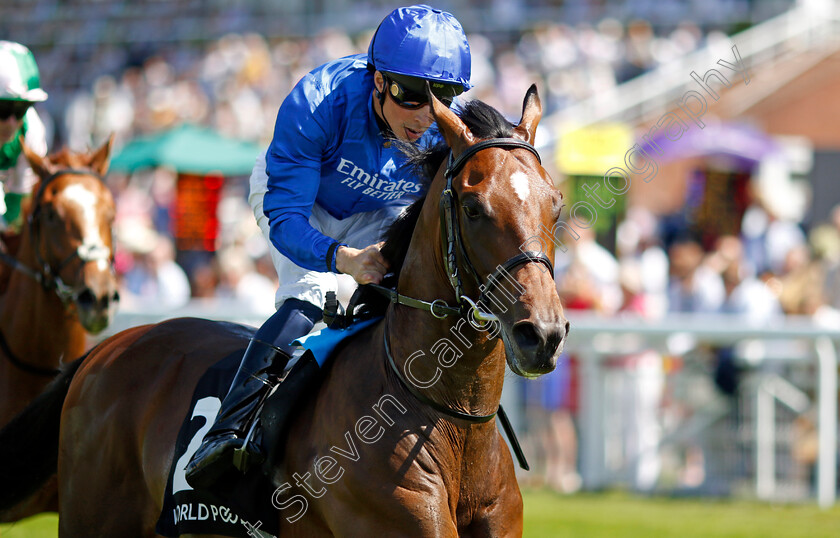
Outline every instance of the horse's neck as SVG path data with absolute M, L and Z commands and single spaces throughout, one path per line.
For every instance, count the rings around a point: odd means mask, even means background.
M 0 310 L 0 328 L 13 353 L 20 359 L 30 364 L 54 368 L 62 356 L 67 359 L 74 358 L 85 350 L 85 332 L 75 315 L 69 315 L 55 292 L 48 291 L 30 276 L 16 269 L 11 275 L 8 288 L 2 299 Z M 36 268 L 36 261 L 30 245 L 23 243 L 17 259 L 28 268 Z
M 426 311 L 405 307 L 397 307 L 390 310 L 388 322 L 389 332 L 388 337 L 394 358 L 399 368 L 405 373 L 406 361 L 411 361 L 409 383 L 414 378 L 421 387 L 421 392 L 434 401 L 463 412 L 480 415 L 494 413 L 498 407 L 505 373 L 505 358 L 504 345 L 500 338 L 489 338 L 487 333 L 473 328 L 463 318 L 454 316 L 438 319 Z M 409 259 L 414 261 L 404 267 L 400 282 L 402 294 L 427 300 L 442 299 L 455 306 L 454 294 L 442 271 L 428 267 L 440 257 L 427 244 L 419 247 L 420 252 L 410 254 Z
M 499 405 L 505 369 L 505 357 L 503 344 L 500 339 L 490 339 L 470 326 L 461 318 L 450 320 L 436 320 L 427 312 L 398 308 L 390 315 L 388 338 L 393 356 L 402 373 L 407 374 L 409 383 L 414 383 L 416 389 L 432 400 L 455 410 L 476 415 L 485 415 L 495 412 Z

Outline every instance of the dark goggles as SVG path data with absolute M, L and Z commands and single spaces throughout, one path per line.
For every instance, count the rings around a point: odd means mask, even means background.
M 425 93 L 411 90 L 389 77 L 385 77 L 387 92 L 393 101 L 399 106 L 406 109 L 415 110 L 424 106 L 428 103 L 428 99 Z M 451 107 L 453 96 L 440 96 L 435 94 L 438 99 L 447 107 Z
M 25 101 L 4 100 L 0 100 L 0 120 L 7 120 L 10 116 L 14 116 L 18 120 L 22 120 L 32 103 Z

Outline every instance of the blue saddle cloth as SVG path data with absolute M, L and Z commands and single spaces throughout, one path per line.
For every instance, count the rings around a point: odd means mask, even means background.
M 341 329 L 337 329 L 325 328 L 319 331 L 311 333 L 294 341 L 293 344 L 298 345 L 310 351 L 315 358 L 319 366 L 323 367 L 326 362 L 332 355 L 338 345 L 347 338 L 358 333 L 382 319 L 382 316 L 357 322 L 347 328 Z

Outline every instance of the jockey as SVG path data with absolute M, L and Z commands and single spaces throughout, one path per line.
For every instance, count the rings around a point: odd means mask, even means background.
M 4 196 L 0 196 L 0 213 L 3 217 L 0 229 L 10 228 L 15 231 L 19 228 L 21 200 L 29 194 L 37 179 L 22 153 L 22 148 L 19 137 L 23 136 L 28 147 L 41 156 L 47 154 L 46 130 L 36 111 L 31 105 L 47 100 L 47 93 L 40 88 L 39 70 L 31 51 L 23 45 L 7 41 L 0 41 L 0 182 Z
M 470 88 L 470 50 L 462 26 L 451 14 L 423 5 L 395 9 L 382 21 L 372 39 L 366 55 L 354 55 L 332 61 L 313 70 L 298 83 L 279 108 L 272 143 L 258 159 L 250 179 L 250 202 L 264 235 L 268 238 L 280 284 L 275 297 L 276 313 L 267 320 L 252 339 L 215 422 L 187 468 L 187 482 L 196 487 L 208 487 L 231 468 L 235 451 L 239 469 L 247 470 L 247 460 L 262 460 L 260 449 L 244 441 L 273 376 L 289 371 L 277 391 L 292 402 L 318 374 L 318 365 L 306 353 L 286 369 L 293 340 L 307 334 L 322 316 L 326 293 L 337 289 L 336 273 L 350 274 L 358 284 L 379 283 L 388 271 L 387 263 L 379 252 L 381 235 L 405 207 L 424 193 L 427 186 L 392 139 L 428 148 L 443 140 L 434 123 L 425 90 L 426 81 L 440 101 L 450 104 L 455 96 Z

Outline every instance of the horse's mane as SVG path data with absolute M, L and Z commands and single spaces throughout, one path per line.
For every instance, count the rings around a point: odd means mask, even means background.
M 384 237 L 385 243 L 380 252 L 389 263 L 390 271 L 393 275 L 383 285 L 396 284 L 407 254 L 411 239 L 426 197 L 424 195 L 406 208 L 387 230 Z M 503 138 L 512 136 L 514 125 L 493 107 L 481 101 L 472 100 L 466 102 L 456 113 L 467 126 L 476 139 Z M 400 148 L 407 156 L 409 162 L 424 180 L 426 187 L 431 183 L 449 153 L 449 148 L 444 142 L 424 149 L 413 144 L 397 142 Z M 380 296 L 374 293 L 365 293 L 360 301 L 374 306 L 375 310 L 386 307 L 387 301 L 379 300 Z

